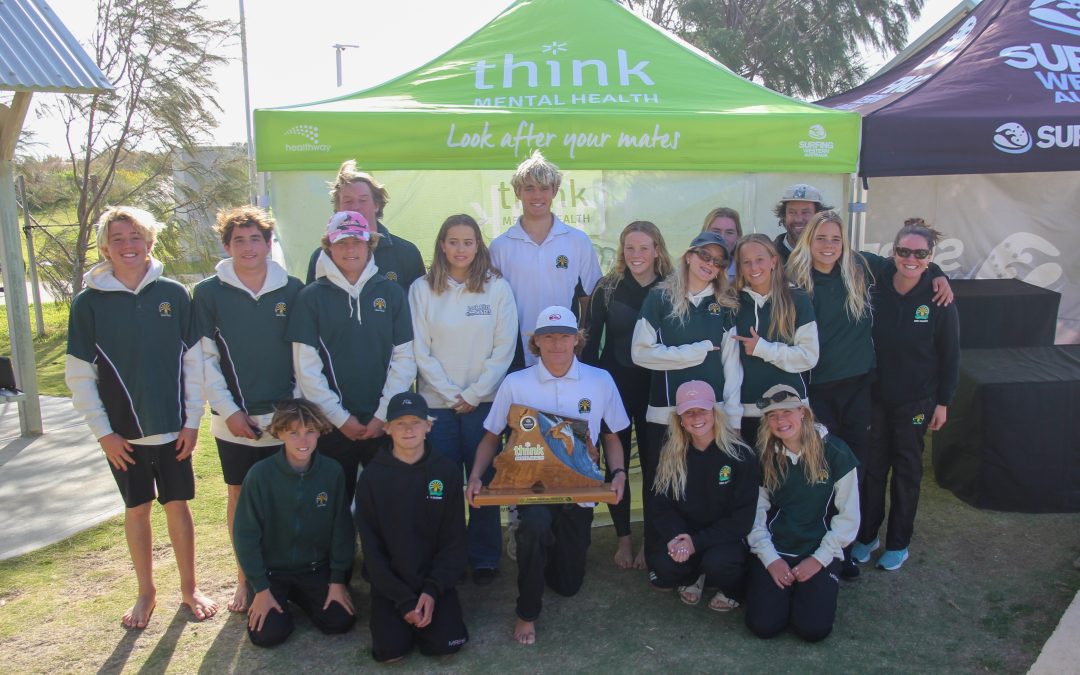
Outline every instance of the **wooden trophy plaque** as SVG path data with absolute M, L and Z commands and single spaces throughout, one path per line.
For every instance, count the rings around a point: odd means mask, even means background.
M 476 505 L 493 505 L 514 504 L 518 505 L 593 502 L 615 503 L 615 495 L 598 467 L 599 452 L 592 442 L 586 421 L 515 404 L 510 407 L 507 423 L 511 430 L 509 440 L 494 461 L 495 475 L 489 486 L 482 489 L 475 499 Z

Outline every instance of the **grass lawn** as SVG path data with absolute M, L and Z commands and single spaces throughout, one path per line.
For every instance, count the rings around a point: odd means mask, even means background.
M 1026 672 L 1080 586 L 1080 575 L 1070 564 L 1080 551 L 1080 514 L 1042 515 L 1000 513 L 973 509 L 936 485 L 928 465 L 911 559 L 894 574 L 865 568 L 862 580 L 842 585 L 835 631 L 825 642 L 808 646 L 787 634 L 768 642 L 752 637 L 742 624 L 742 610 L 722 615 L 651 590 L 643 572 L 617 570 L 610 561 L 616 539 L 610 527 L 595 528 L 584 589 L 574 599 L 547 595 L 536 647 L 524 648 L 510 641 L 516 565 L 505 559 L 497 583 L 482 589 L 465 582 L 460 589 L 472 640 L 459 655 L 436 661 L 413 654 L 394 671 L 566 672 L 665 671 L 718 672 Z M 244 618 L 226 612 L 199 624 L 179 602 L 177 576 L 161 508 L 154 509 L 157 610 L 146 631 L 124 631 L 118 619 L 136 595 L 120 517 L 43 550 L 0 563 L 0 662 L 5 672 L 318 672 L 371 667 L 367 583 L 354 578 L 352 589 L 361 618 L 355 630 L 343 636 L 324 637 L 299 615 L 297 631 L 284 646 L 269 651 L 252 647 L 246 639 Z M 198 497 L 194 502 L 200 586 L 224 606 L 234 586 L 234 564 L 225 529 L 225 490 L 216 453 L 205 422 L 195 460 Z M 36 343 L 43 374 L 42 392 L 62 395 L 63 337 L 51 334 Z M 63 321 L 50 312 L 52 324 L 62 327 Z
M 62 303 L 42 303 L 45 336 L 37 336 L 33 305 L 30 306 L 30 316 L 39 384 L 40 395 L 65 396 L 70 395 L 64 382 L 64 372 L 67 334 L 68 306 Z M 11 349 L 7 318 L 7 304 L 0 306 L 0 355 L 11 356 Z

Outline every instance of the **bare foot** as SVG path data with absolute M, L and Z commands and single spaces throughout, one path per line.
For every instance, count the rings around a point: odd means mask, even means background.
M 156 593 L 149 593 L 151 594 L 141 595 L 137 598 L 136 603 L 122 616 L 122 624 L 125 628 L 132 629 L 143 629 L 147 626 L 156 606 Z
M 247 589 L 245 584 L 239 583 L 232 597 L 227 604 L 227 609 L 232 612 L 243 613 L 247 611 L 248 607 L 247 597 L 248 595 Z
M 644 545 L 642 545 L 634 559 L 632 567 L 635 569 L 643 570 L 647 567 L 645 558 Z
M 189 607 L 197 620 L 202 621 L 215 615 L 218 611 L 218 607 L 217 603 L 204 594 L 197 588 L 189 595 L 184 593 L 183 603 Z
M 531 621 L 527 621 L 517 618 L 514 631 L 514 639 L 521 644 L 526 645 L 534 644 L 536 640 L 535 622 Z
M 618 537 L 618 543 L 616 552 L 614 556 L 614 561 L 617 566 L 623 569 L 631 569 L 634 563 L 631 536 Z

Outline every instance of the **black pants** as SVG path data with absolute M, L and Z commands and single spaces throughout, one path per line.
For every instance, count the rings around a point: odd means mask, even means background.
M 756 636 L 766 639 L 776 636 L 789 626 L 798 637 L 811 642 L 819 641 L 830 635 L 835 619 L 839 581 L 838 577 L 841 561 L 835 559 L 806 582 L 796 582 L 782 589 L 775 584 L 767 570 L 755 555 L 751 562 L 747 585 L 746 625 Z M 802 558 L 783 556 L 788 565 L 793 568 Z
M 623 466 L 629 472 L 632 452 L 631 441 L 631 429 L 637 444 L 639 458 L 651 453 L 655 455 L 649 443 L 646 418 L 648 388 L 651 371 L 644 371 L 645 377 L 634 377 L 634 373 L 621 376 L 613 374 L 626 411 L 632 424 L 617 434 L 623 449 Z M 629 479 L 627 480 L 622 498 L 618 503 L 607 505 L 617 537 L 630 536 L 631 495 Z M 605 475 L 609 483 L 613 477 L 608 469 Z M 643 481 L 643 494 L 647 490 Z
M 743 541 L 719 544 L 695 553 L 687 561 L 680 563 L 673 560 L 666 550 L 655 552 L 648 557 L 648 565 L 652 582 L 658 588 L 668 588 L 693 584 L 701 574 L 705 574 L 705 586 L 709 588 L 719 588 L 729 598 L 740 600 L 744 597 L 744 581 L 747 569 L 747 550 Z
M 252 643 L 261 647 L 273 647 L 285 641 L 295 628 L 288 602 L 291 601 L 307 614 L 314 625 L 325 634 L 338 634 L 348 632 L 355 625 L 356 617 L 350 614 L 339 604 L 333 601 L 327 609 L 322 609 L 328 595 L 330 574 L 329 567 L 325 565 L 317 570 L 299 573 L 268 573 L 271 594 L 284 611 L 280 613 L 273 609 L 267 614 L 261 630 L 257 631 L 248 628 L 248 634 Z M 249 601 L 255 596 L 249 584 Z
M 664 551 L 666 542 L 661 542 L 659 534 L 656 530 L 653 521 L 653 509 L 652 505 L 654 494 L 653 489 L 659 458 L 668 430 L 668 425 L 648 422 L 646 426 L 647 447 L 639 449 L 639 461 L 642 473 L 642 495 L 644 535 L 644 546 L 647 560 L 651 555 Z
M 517 616 L 524 621 L 535 621 L 541 612 L 545 584 L 562 596 L 573 596 L 578 592 L 584 580 L 587 550 L 591 542 L 592 509 L 572 504 L 560 505 L 530 505 L 518 506 L 519 524 L 515 533 L 517 549 L 518 581 Z
M 373 439 L 354 441 L 345 436 L 339 429 L 335 429 L 319 439 L 317 449 L 324 456 L 334 459 L 342 466 L 345 476 L 347 503 L 351 505 L 354 496 L 360 466 L 365 466 L 372 460 L 379 450 L 385 447 L 390 447 L 390 438 L 385 435 Z
M 372 587 L 370 625 L 372 636 L 372 657 L 379 662 L 400 658 L 412 650 L 415 644 L 419 645 L 420 652 L 425 655 L 440 656 L 456 653 L 468 640 L 468 632 L 463 620 L 462 611 L 456 590 L 452 588 L 445 592 L 436 600 L 431 622 L 424 628 L 417 628 L 407 623 L 392 602 Z
M 861 480 L 869 442 L 872 412 L 871 384 L 869 375 L 862 376 L 818 385 L 810 385 L 808 392 L 810 406 L 817 420 L 828 428 L 829 432 L 837 436 L 846 442 L 859 462 L 859 476 Z
M 763 422 L 762 417 L 749 417 L 745 416 L 741 418 L 741 426 L 740 433 L 744 442 L 750 447 L 756 450 L 757 446 L 757 437 L 760 426 Z
M 885 544 L 886 550 L 900 550 L 908 547 L 912 537 L 923 470 L 924 437 L 936 404 L 931 398 L 890 408 L 875 400 L 873 404 L 872 427 L 860 495 L 861 520 L 858 541 L 867 545 L 873 541 L 885 519 L 885 492 L 887 483 L 890 491 L 890 506 Z

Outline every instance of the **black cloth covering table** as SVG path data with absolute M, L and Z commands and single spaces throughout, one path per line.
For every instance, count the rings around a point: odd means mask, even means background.
M 960 348 L 994 348 L 1054 345 L 1060 294 L 1016 279 L 956 279 L 949 281 L 955 293 L 960 322 Z
M 961 350 L 959 387 L 946 426 L 933 437 L 933 466 L 937 482 L 973 506 L 1004 511 L 1033 512 L 1080 512 L 1080 344 L 1045 347 Z

